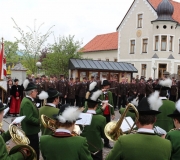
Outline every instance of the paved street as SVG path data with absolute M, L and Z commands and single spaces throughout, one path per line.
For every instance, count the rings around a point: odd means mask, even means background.
M 3 128 L 6 132 L 7 131 L 12 118 L 15 118 L 10 116 L 8 118 L 4 118 L 3 124 Z M 103 151 L 103 157 L 104 157 L 109 153 L 110 149 L 104 148 Z M 118 111 L 115 111 L 115 120 L 119 119 L 120 115 Z M 115 144 L 112 142 L 110 142 L 111 146 L 112 146 Z M 42 156 L 41 159 L 42 160 Z

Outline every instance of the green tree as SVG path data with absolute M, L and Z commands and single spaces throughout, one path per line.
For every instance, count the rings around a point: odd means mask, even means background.
M 81 42 L 77 41 L 74 40 L 74 36 L 69 35 L 68 37 L 59 37 L 57 42 L 54 44 L 50 46 L 50 53 L 45 56 L 47 57 L 43 59 L 42 64 L 43 69 L 45 69 L 47 75 L 54 75 L 58 76 L 61 74 L 65 74 L 67 77 L 68 73 L 68 67 L 69 59 L 72 58 L 81 58 L 81 53 L 78 52 L 80 48 L 81 44 Z
M 29 30 L 30 31 L 26 32 L 19 27 L 13 18 L 12 19 L 15 25 L 14 27 L 19 33 L 21 37 L 19 38 L 15 37 L 18 43 L 20 43 L 23 47 L 23 49 L 21 50 L 23 54 L 23 64 L 31 73 L 35 74 L 37 71 L 36 63 L 39 58 L 39 57 L 41 54 L 41 49 L 45 46 L 43 46 L 45 42 L 49 36 L 52 32 L 51 30 L 53 26 L 49 28 L 45 34 L 43 34 L 40 32 L 41 26 L 45 23 L 43 23 L 38 27 L 36 29 L 36 19 L 34 22 L 34 27 L 33 29 L 28 26 L 27 26 Z
M 4 41 L 4 48 L 6 60 L 6 64 L 16 64 L 19 60 L 19 59 L 21 56 L 17 54 L 18 50 L 19 50 L 18 47 L 18 42 L 16 42 Z

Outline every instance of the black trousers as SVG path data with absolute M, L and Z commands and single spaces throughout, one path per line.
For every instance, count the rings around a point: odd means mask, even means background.
M 74 106 L 75 99 L 67 99 L 67 103 L 71 105 L 69 106 Z
M 114 93 L 112 93 L 113 98 L 114 110 L 116 108 L 117 104 L 117 95 Z
M 127 102 L 126 99 L 126 95 L 121 95 L 121 97 L 119 97 L 118 105 L 118 109 L 122 108 L 121 107 L 121 103 L 122 101 L 122 106 L 124 109 Z
M 79 107 L 83 107 L 85 104 L 85 97 L 79 97 Z
M 35 150 L 37 156 L 37 160 L 39 160 L 39 138 L 38 134 L 34 134 L 32 135 L 27 135 L 28 139 L 29 137 L 30 143 L 29 145 Z
M 145 94 L 141 94 L 137 97 L 139 97 L 139 104 L 140 102 L 145 96 Z
M 97 154 L 93 155 L 95 154 L 91 154 L 91 155 L 93 159 L 94 160 L 102 160 L 103 159 L 102 150 L 100 150 Z
M 60 101 L 62 105 L 65 104 L 66 98 L 62 97 L 60 97 Z
M 76 106 L 78 107 L 79 105 L 79 96 L 77 95 L 75 95 Z
M 169 101 L 170 99 L 171 101 L 176 102 L 176 95 L 170 95 Z
M 111 116 L 109 115 L 104 115 L 104 116 L 106 119 L 106 123 L 109 123 L 111 120 Z M 104 141 L 104 145 L 108 145 L 109 144 L 109 140 L 105 135 Z

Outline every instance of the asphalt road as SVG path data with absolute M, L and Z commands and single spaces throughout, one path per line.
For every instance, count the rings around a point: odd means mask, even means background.
M 6 132 L 8 129 L 9 125 L 14 117 L 9 116 L 6 118 L 4 118 L 3 123 L 3 127 L 2 127 Z M 107 157 L 105 156 L 109 153 L 110 149 L 106 148 L 104 148 L 103 151 L 103 157 Z M 117 111 L 115 111 L 115 120 L 118 120 L 120 116 L 119 112 Z M 113 146 L 114 144 L 115 143 L 110 141 L 110 145 Z M 43 160 L 42 156 L 40 159 L 41 160 Z

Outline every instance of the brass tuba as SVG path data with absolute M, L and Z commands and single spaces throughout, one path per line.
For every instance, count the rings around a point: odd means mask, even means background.
M 114 121 L 107 123 L 104 129 L 105 134 L 108 139 L 112 141 L 116 141 L 118 138 L 120 136 L 124 134 L 120 127 L 121 127 L 123 120 L 125 117 L 129 109 L 133 109 L 134 110 L 136 115 L 136 119 L 132 127 L 130 128 L 129 133 L 131 132 L 135 125 L 135 122 L 139 119 L 139 115 L 138 111 L 134 105 L 130 103 L 126 106 L 126 107 L 123 113 L 120 118 L 117 122 L 115 121 Z
M 55 132 L 55 130 L 59 127 L 57 126 L 56 125 L 56 120 L 53 119 L 48 117 L 48 116 L 42 114 L 41 117 L 41 121 L 44 127 L 47 128 L 48 128 L 54 132 Z M 77 125 L 76 124 L 72 133 L 73 136 L 79 136 L 81 132 L 80 127 Z

